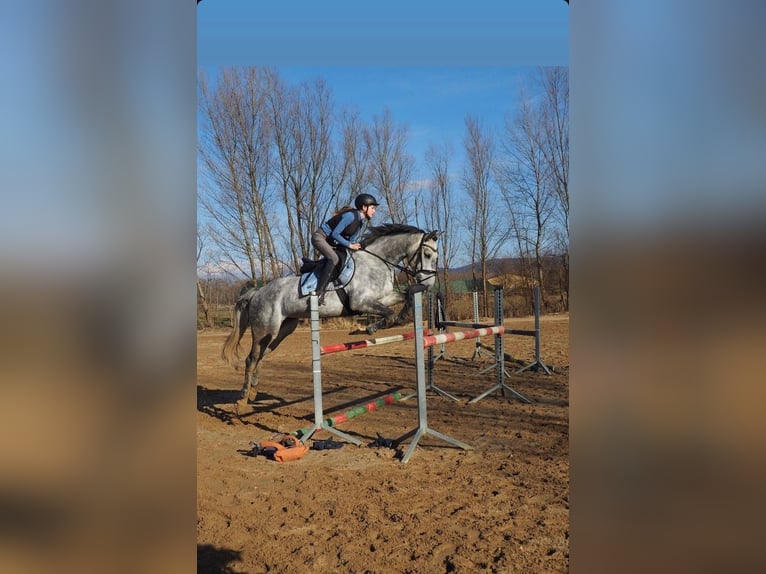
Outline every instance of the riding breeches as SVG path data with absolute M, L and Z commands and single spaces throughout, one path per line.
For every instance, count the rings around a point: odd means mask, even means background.
M 331 261 L 333 265 L 333 268 L 337 267 L 339 260 L 338 255 L 328 241 L 326 236 L 323 231 L 317 230 L 312 235 L 312 244 L 320 253 Z

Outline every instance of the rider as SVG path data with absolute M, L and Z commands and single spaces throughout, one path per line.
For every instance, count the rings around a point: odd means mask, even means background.
M 355 207 L 347 206 L 338 211 L 312 234 L 312 242 L 316 250 L 328 259 L 328 263 L 324 266 L 316 288 L 316 293 L 320 295 L 319 304 L 324 302 L 325 293 L 333 271 L 339 262 L 339 257 L 333 248 L 339 246 L 355 251 L 362 247 L 358 240 L 362 236 L 378 205 L 377 201 L 372 195 L 364 193 L 356 197 L 354 203 Z

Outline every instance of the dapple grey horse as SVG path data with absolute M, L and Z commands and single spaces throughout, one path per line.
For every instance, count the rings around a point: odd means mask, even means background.
M 382 316 L 381 320 L 366 329 L 370 335 L 379 328 L 390 328 L 407 315 L 409 299 L 395 288 L 395 273 L 403 270 L 416 282 L 430 287 L 435 283 L 438 259 L 437 244 L 440 231 L 425 231 L 409 225 L 388 224 L 370 228 L 362 242 L 363 249 L 352 253 L 356 271 L 345 289 L 349 305 L 344 305 L 336 291 L 328 292 L 323 305 L 319 307 L 320 317 L 333 317 L 352 314 L 371 314 Z M 299 297 L 299 275 L 274 279 L 259 289 L 251 287 L 241 294 L 235 305 L 231 331 L 222 349 L 222 358 L 234 366 L 241 340 L 249 325 L 252 335 L 252 346 L 245 362 L 245 372 L 241 398 L 236 405 L 242 407 L 248 403 L 252 389 L 257 387 L 261 361 L 295 330 L 301 319 L 310 317 L 309 297 Z M 389 307 L 403 301 L 406 305 L 398 315 Z

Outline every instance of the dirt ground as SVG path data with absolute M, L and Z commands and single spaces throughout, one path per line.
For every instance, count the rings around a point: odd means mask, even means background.
M 473 359 L 475 340 L 447 344 L 445 358 L 436 361 L 434 384 L 460 398 L 457 402 L 430 391 L 428 395 L 428 427 L 473 446 L 473 450 L 462 450 L 432 436 L 423 436 L 407 464 L 398 459 L 411 439 L 403 440 L 399 450 L 368 445 L 379 437 L 396 439 L 418 427 L 417 399 L 399 401 L 340 424 L 338 428 L 361 440 L 364 446 L 345 445 L 339 449 L 311 450 L 299 461 L 280 463 L 251 453 L 252 444 L 309 426 L 314 421 L 310 331 L 302 326 L 263 362 L 258 398 L 237 418 L 233 404 L 241 386 L 241 373 L 224 364 L 218 354 L 228 331 L 210 330 L 198 333 L 197 515 L 198 573 L 324 572 L 377 573 L 567 572 L 569 568 L 569 489 L 568 424 L 569 316 L 555 315 L 541 318 L 542 360 L 555 371 L 514 373 L 521 365 L 507 361 L 507 385 L 533 402 L 527 404 L 498 390 L 473 405 L 466 402 L 494 385 L 494 370 L 480 375 L 479 371 L 493 363 L 487 353 Z M 416 390 L 413 343 L 409 341 L 322 357 L 324 417 L 339 415 L 355 406 L 397 391 L 406 395 Z M 511 335 L 504 338 L 505 352 L 524 364 L 534 361 L 534 338 Z M 364 338 L 349 336 L 347 330 L 322 330 L 322 345 Z M 506 328 L 533 329 L 533 318 L 507 319 Z M 379 332 L 379 337 L 413 330 L 402 328 Z M 311 438 L 337 438 L 324 431 Z M 481 342 L 490 346 L 494 339 L 486 337 Z M 249 346 L 249 335 L 243 342 L 244 353 Z

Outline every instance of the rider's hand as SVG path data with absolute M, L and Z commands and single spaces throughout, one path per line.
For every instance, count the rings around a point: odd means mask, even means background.
M 361 249 L 361 244 L 359 243 L 351 243 L 349 246 L 350 249 L 355 251 Z

